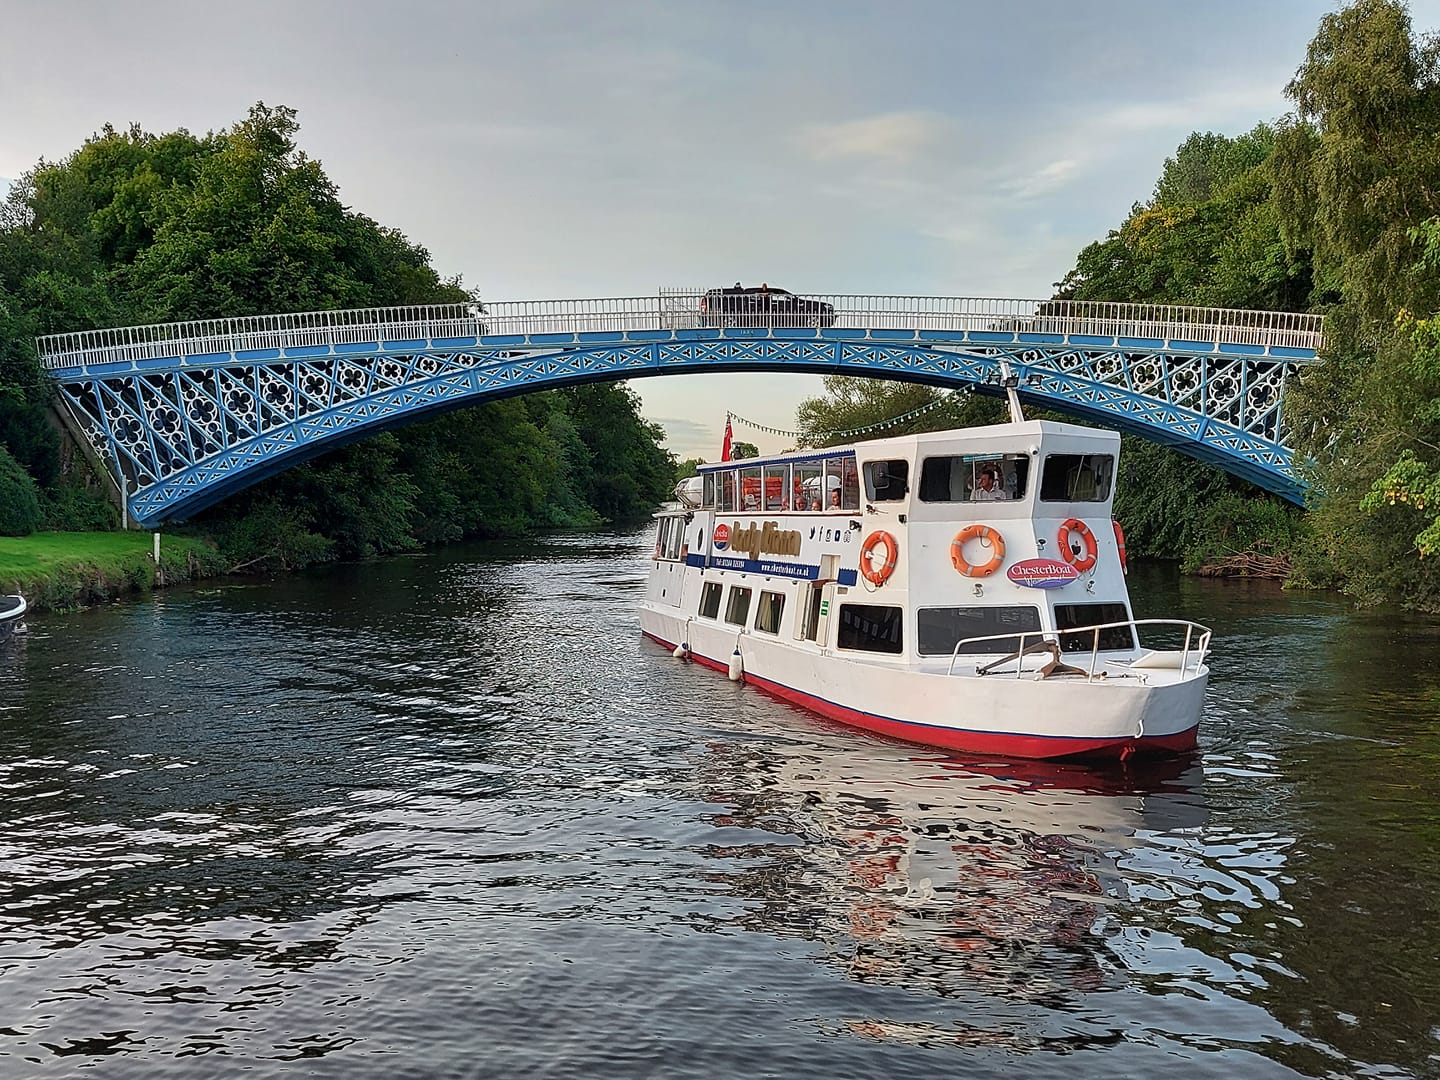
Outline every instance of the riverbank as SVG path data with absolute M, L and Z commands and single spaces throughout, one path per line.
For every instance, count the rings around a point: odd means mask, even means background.
M 211 545 L 202 540 L 183 536 L 163 536 L 159 566 L 153 559 L 153 535 L 148 532 L 42 532 L 23 537 L 0 537 L 0 594 L 20 592 L 35 610 L 69 609 L 106 602 L 120 596 L 184 582 L 220 576 L 229 571 L 228 561 Z

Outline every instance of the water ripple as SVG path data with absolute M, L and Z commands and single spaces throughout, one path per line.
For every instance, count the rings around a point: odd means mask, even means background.
M 58 1077 L 97 1067 L 108 1076 L 561 1077 L 970 1074 L 1022 1067 L 1038 1077 L 1183 1071 L 1186 1076 L 1440 1076 L 1437 901 L 1430 715 L 1405 688 L 1432 676 L 1397 669 L 1388 631 L 1319 600 L 1137 575 L 1139 614 L 1187 614 L 1217 627 L 1218 654 L 1201 761 L 1121 772 L 953 759 L 845 731 L 673 659 L 635 633 L 648 537 L 578 536 L 337 568 L 267 586 L 203 590 L 45 620 L 3 660 L 19 699 L 0 718 L 0 989 L 0 1075 Z

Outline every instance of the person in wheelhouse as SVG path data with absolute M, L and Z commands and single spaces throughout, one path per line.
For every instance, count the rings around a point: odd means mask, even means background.
M 1009 499 L 1009 495 L 1000 483 L 996 471 L 993 466 L 987 466 L 981 469 L 971 496 L 971 501 L 1003 501 Z

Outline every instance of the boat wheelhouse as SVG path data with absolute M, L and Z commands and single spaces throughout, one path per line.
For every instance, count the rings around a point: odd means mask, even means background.
M 1123 534 L 1110 515 L 1120 440 L 1115 432 L 1047 421 L 1019 421 L 1001 425 L 870 441 L 849 446 L 703 466 L 698 479 L 676 489 L 680 502 L 661 511 L 641 621 L 643 633 L 683 655 L 832 719 L 885 735 L 964 752 L 1024 757 L 1125 756 L 1138 751 L 1184 751 L 1194 747 L 1206 681 L 1210 631 L 1186 620 L 1134 619 L 1126 589 Z

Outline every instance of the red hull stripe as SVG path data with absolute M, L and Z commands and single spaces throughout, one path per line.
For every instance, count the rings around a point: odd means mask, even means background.
M 889 736 L 903 741 L 974 754 L 995 754 L 1007 757 L 1033 758 L 1086 757 L 1127 757 L 1133 754 L 1182 753 L 1195 749 L 1198 724 L 1181 733 L 1159 736 L 1104 738 L 1049 736 L 957 729 L 895 719 L 859 711 L 747 672 L 744 681 L 778 698 L 847 725 Z M 692 651 L 689 658 L 716 671 L 728 672 L 728 665 Z M 645 635 L 672 652 L 675 644 L 644 631 Z

